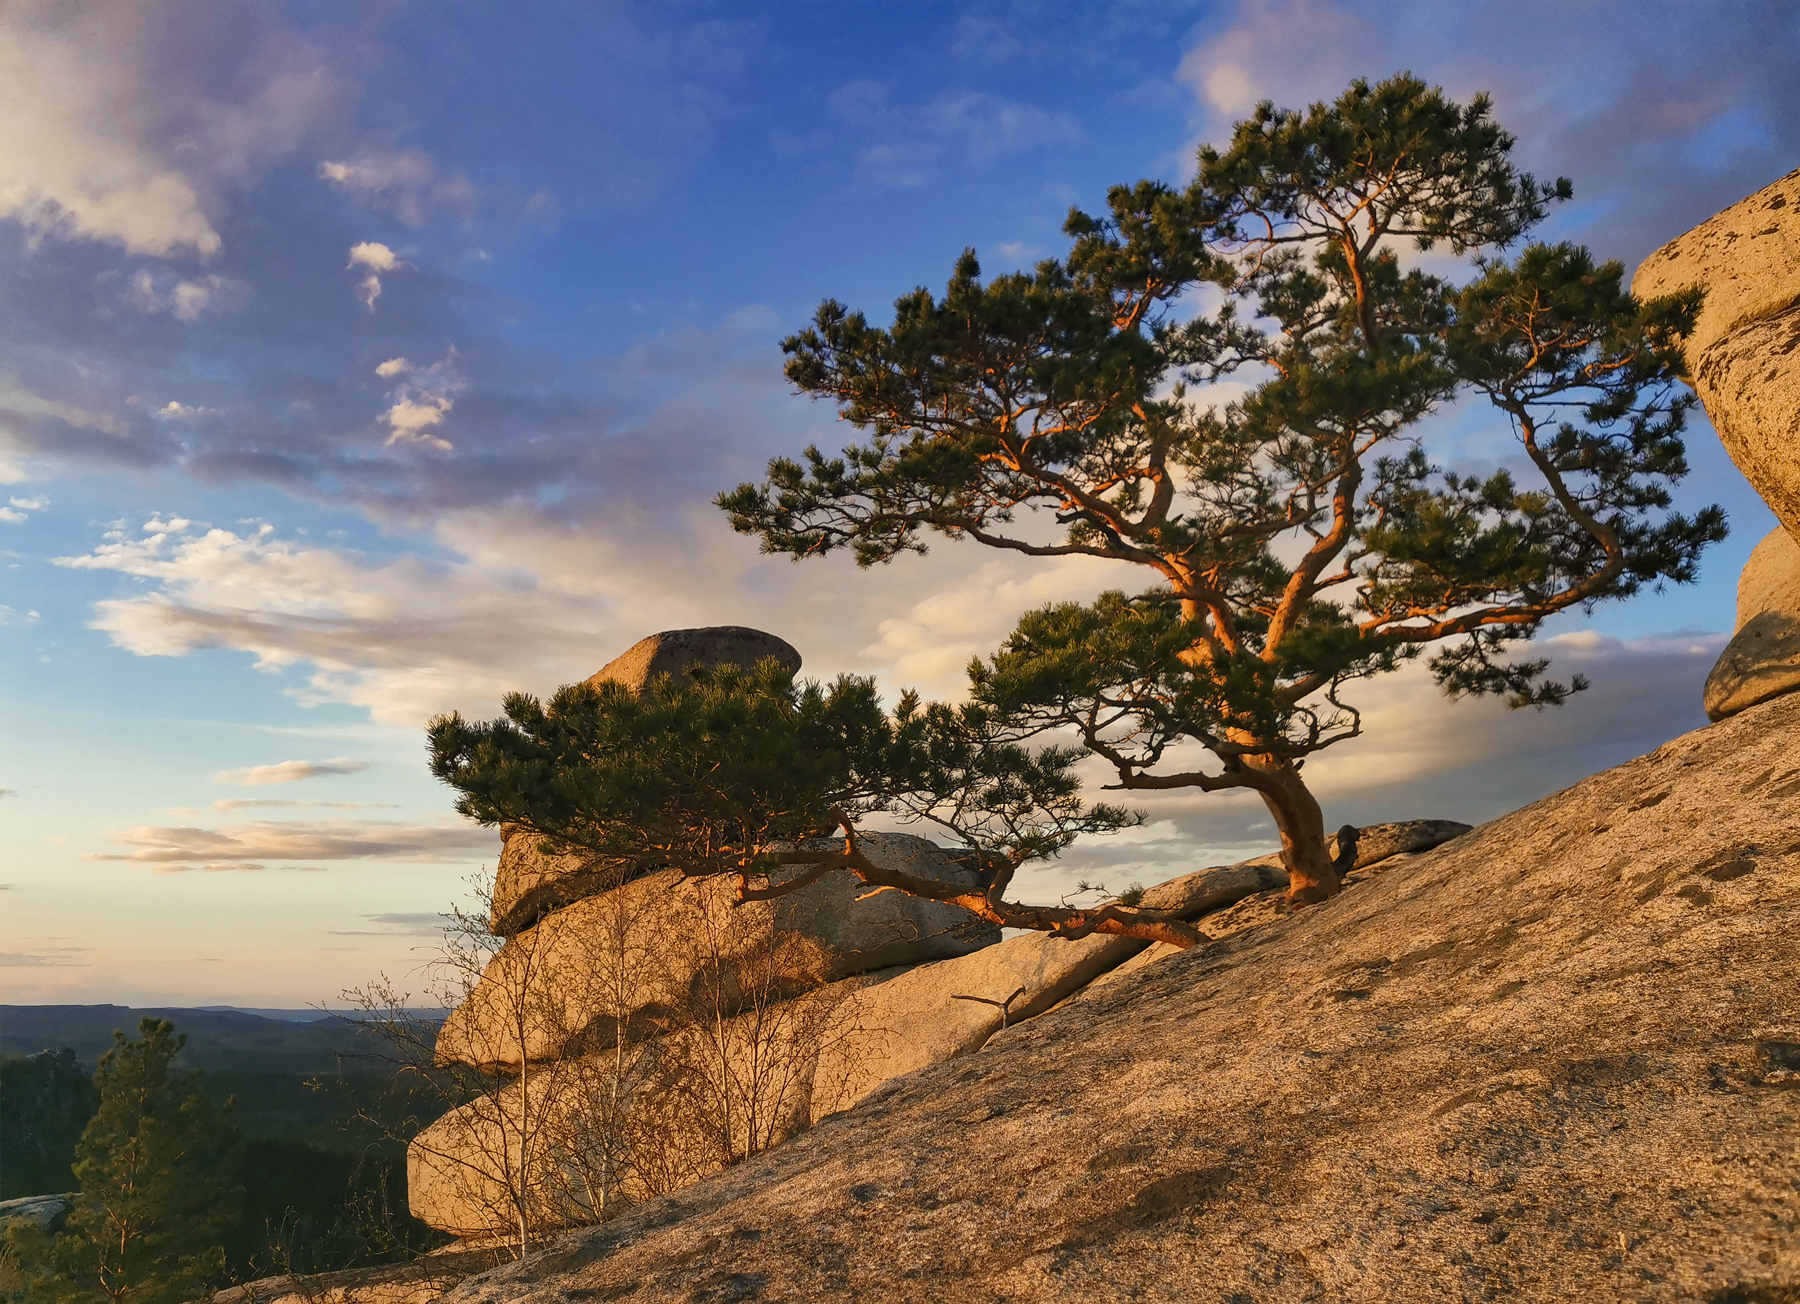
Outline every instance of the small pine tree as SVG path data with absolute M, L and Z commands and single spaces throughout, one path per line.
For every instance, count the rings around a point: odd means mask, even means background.
M 224 1274 L 223 1236 L 242 1206 L 237 1134 L 230 1121 L 230 1108 L 215 1106 L 200 1089 L 198 1072 L 171 1075 L 170 1064 L 185 1042 L 168 1020 L 141 1020 L 138 1041 L 115 1032 L 116 1045 L 101 1058 L 95 1078 L 101 1103 L 77 1146 L 74 1174 L 81 1189 L 64 1231 L 52 1238 L 14 1234 L 12 1241 L 30 1278 L 28 1297 L 34 1301 L 110 1301 L 114 1304 L 172 1304 L 201 1295 Z

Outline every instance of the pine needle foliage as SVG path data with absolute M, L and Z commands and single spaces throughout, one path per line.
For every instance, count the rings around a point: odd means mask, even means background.
M 1321 809 L 1299 775 L 1306 757 L 1359 735 L 1363 723 L 1346 690 L 1435 648 L 1430 669 L 1449 694 L 1499 694 L 1515 706 L 1555 706 L 1586 684 L 1547 678 L 1548 661 L 1506 656 L 1556 614 L 1695 578 L 1700 551 L 1726 533 L 1723 511 L 1674 512 L 1670 490 L 1687 472 L 1681 434 L 1691 403 L 1676 342 L 1699 310 L 1695 294 L 1645 304 L 1624 289 L 1623 268 L 1569 244 L 1518 245 L 1572 187 L 1519 172 L 1484 95 L 1462 104 L 1407 74 L 1295 112 L 1262 103 L 1220 149 L 1202 148 L 1193 184 L 1115 186 L 1104 215 L 1071 212 L 1066 256 L 984 281 L 974 251 L 962 254 L 941 297 L 921 288 L 899 299 L 888 327 L 831 300 L 786 344 L 788 376 L 801 392 L 831 401 L 867 438 L 830 457 L 814 446 L 718 499 L 735 528 L 796 559 L 848 549 L 863 567 L 924 551 L 931 533 L 1036 557 L 1089 556 L 1113 562 L 1130 582 L 1091 601 L 1029 612 L 998 652 L 971 667 L 975 700 L 1019 734 L 1067 731 L 1111 765 L 1120 788 L 1252 789 L 1275 817 L 1295 897 L 1312 901 L 1337 891 Z M 1485 477 L 1440 468 L 1427 445 L 1427 416 L 1485 398 L 1519 454 Z M 1407 248 L 1468 259 L 1463 280 L 1434 272 Z M 1212 767 L 1170 769 L 1172 755 L 1196 742 L 1214 757 Z
M 1056 854 L 1079 836 L 1133 826 L 1139 817 L 1121 807 L 1084 802 L 1075 765 L 1085 756 L 1081 747 L 1025 745 L 984 706 L 925 703 L 909 691 L 891 711 L 882 706 L 873 680 L 846 675 L 826 685 L 800 680 L 771 659 L 754 668 L 726 666 L 657 678 L 638 695 L 618 684 L 565 686 L 546 704 L 524 693 L 505 698 L 505 719 L 472 723 L 455 714 L 434 719 L 428 729 L 433 773 L 459 791 L 458 811 L 482 824 L 511 824 L 540 837 L 547 853 L 581 849 L 644 873 L 673 867 L 688 876 L 732 875 L 741 900 L 766 899 L 798 890 L 834 869 L 848 869 L 867 883 L 959 905 L 1001 926 L 1053 930 L 1076 936 L 1099 930 L 1191 944 L 1198 936 L 1187 926 L 1113 904 L 1093 908 L 1030 906 L 1006 900 L 1020 866 Z M 977 885 L 942 882 L 873 863 L 857 847 L 863 823 L 877 813 L 927 825 L 951 837 Z

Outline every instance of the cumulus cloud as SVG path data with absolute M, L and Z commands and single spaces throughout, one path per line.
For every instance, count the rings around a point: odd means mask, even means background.
M 294 760 L 218 772 L 214 777 L 214 782 L 253 786 L 287 783 L 319 777 L 352 774 L 368 769 L 370 763 L 347 758 L 336 758 L 317 762 Z
M 93 861 L 116 861 L 156 866 L 158 872 L 219 871 L 257 871 L 271 863 L 351 860 L 420 863 L 471 860 L 494 852 L 495 832 L 470 825 L 442 826 L 383 821 L 344 820 L 340 821 L 254 821 L 222 828 L 140 826 L 114 835 L 114 840 L 132 849 L 121 853 L 89 852 L 82 858 Z
M 377 718 L 414 725 L 436 711 L 495 700 L 514 687 L 531 686 L 542 692 L 592 671 L 594 630 L 607 625 L 605 601 L 555 584 L 520 587 L 513 564 L 433 565 L 416 556 L 377 561 L 345 551 L 276 538 L 268 527 L 247 533 L 153 520 L 136 536 L 104 543 L 88 555 L 56 559 L 58 565 L 138 576 L 156 585 L 150 593 L 100 602 L 95 623 L 120 646 L 141 655 L 181 656 L 208 646 L 248 651 L 268 671 L 306 663 L 312 670 L 305 701 L 347 701 L 368 707 Z
M 391 271 L 406 264 L 385 244 L 369 241 L 354 245 L 350 250 L 348 267 L 365 266 L 376 272 Z
M 330 100 L 330 84 L 310 49 L 239 22 L 213 25 L 170 6 L 147 4 L 125 10 L 28 3 L 14 8 L 0 34 L 0 215 L 18 221 L 34 239 L 101 240 L 138 255 L 214 257 L 223 245 L 212 214 L 216 191 L 291 149 Z M 244 42 L 237 59 L 261 66 L 247 96 L 220 99 L 201 90 L 207 80 L 186 76 L 220 39 Z
M 475 187 L 460 170 L 444 176 L 427 153 L 417 150 L 366 154 L 352 161 L 326 161 L 319 164 L 318 176 L 337 188 L 360 195 L 375 208 L 392 213 L 409 226 L 420 227 L 436 212 L 448 212 L 465 218 L 473 216 L 479 196 Z
M 0 522 L 16 524 L 23 523 L 30 519 L 30 513 L 44 511 L 49 505 L 49 499 L 41 495 L 28 497 L 20 496 L 10 496 L 8 505 L 0 507 Z
M 351 246 L 347 270 L 361 266 L 370 269 L 369 274 L 359 281 L 356 288 L 357 297 L 367 310 L 373 312 L 383 289 L 380 274 L 409 266 L 386 245 L 379 242 L 367 241 Z
M 1020 613 L 1057 601 L 1086 599 L 1119 579 L 1116 567 L 1098 558 L 1060 558 L 1025 569 L 1004 559 L 979 560 L 972 571 L 953 579 L 896 614 L 879 620 L 877 640 L 863 649 L 866 658 L 892 670 L 902 683 L 930 685 L 942 694 L 958 695 L 964 690 L 964 671 L 971 658 L 992 651 L 1012 628 Z
M 391 428 L 388 445 L 416 444 L 442 451 L 451 451 L 454 445 L 435 431 L 454 406 L 454 396 L 466 388 L 466 382 L 457 365 L 457 354 L 453 348 L 443 360 L 422 368 L 413 367 L 403 358 L 390 359 L 376 367 L 376 376 L 387 379 L 402 375 L 407 378 L 390 393 L 395 402 L 380 418 Z

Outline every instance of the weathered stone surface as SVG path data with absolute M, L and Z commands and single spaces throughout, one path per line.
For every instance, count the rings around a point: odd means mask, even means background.
M 1708 717 L 1718 721 L 1758 703 L 1800 688 L 1800 616 L 1767 610 L 1753 618 L 1736 632 L 1707 676 L 1702 701 Z
M 487 1250 L 461 1250 L 451 1246 L 409 1262 L 306 1275 L 286 1275 L 262 1279 L 224 1290 L 213 1295 L 213 1304 L 429 1304 L 454 1285 L 481 1271 L 492 1268 L 503 1256 Z
M 510 937 L 533 924 L 546 913 L 617 885 L 626 876 L 618 865 L 586 855 L 543 856 L 538 850 L 540 839 L 502 828 L 503 846 L 495 877 L 491 927 L 496 936 Z M 751 667 L 772 656 L 793 674 L 801 668 L 801 655 L 780 637 L 747 627 L 721 626 L 667 631 L 644 638 L 589 678 L 586 683 L 618 682 L 637 693 L 659 674 L 678 676 L 695 667 L 734 664 Z
M 1108 935 L 1069 940 L 1042 933 L 1028 933 L 960 958 L 919 966 L 853 996 L 842 1005 L 842 1016 L 856 1031 L 835 1041 L 821 1058 L 820 1077 L 832 1085 L 813 1094 L 814 1120 L 851 1106 L 893 1078 L 976 1051 L 1008 1022 L 1016 1023 L 1044 1012 L 1098 976 L 1145 948 L 1141 940 Z
M 71 1194 L 51 1194 L 19 1197 L 0 1202 L 0 1234 L 13 1225 L 29 1225 L 46 1230 L 57 1226 L 70 1211 L 75 1196 Z
M 889 891 L 865 897 L 866 885 L 845 869 L 779 899 L 731 905 L 734 886 L 723 878 L 687 880 L 674 870 L 648 876 L 556 911 L 510 939 L 487 967 L 478 986 L 446 1023 L 437 1041 L 440 1059 L 517 1070 L 522 1049 L 530 1060 L 554 1059 L 575 1038 L 590 1048 L 614 1043 L 618 1021 L 655 1023 L 661 1010 L 677 999 L 695 972 L 676 942 L 708 928 L 730 935 L 720 943 L 736 954 L 752 951 L 778 929 L 819 944 L 834 953 L 829 976 L 838 977 L 933 959 L 966 955 L 998 940 L 998 930 L 960 908 Z M 865 834 L 862 848 L 878 863 L 945 881 L 973 884 L 973 877 L 936 845 L 912 834 Z
M 847 996 L 912 970 L 902 967 L 846 979 L 785 1002 L 627 1047 L 621 1060 L 611 1050 L 536 1067 L 523 1088 L 518 1081 L 442 1116 L 412 1140 L 406 1157 L 411 1214 L 439 1230 L 466 1237 L 516 1228 L 517 1207 L 508 1191 L 513 1175 L 526 1168 L 534 1223 L 541 1226 L 578 1225 L 601 1220 L 601 1201 L 633 1202 L 690 1184 L 724 1167 L 719 1138 L 729 1131 L 734 1152 L 743 1154 L 784 1140 L 810 1126 L 814 1093 L 836 1100 L 859 1057 L 842 1053 L 861 1032 L 854 1017 L 841 1014 Z M 520 1140 L 522 1119 L 531 1133 L 522 1164 Z
M 1657 297 L 1698 285 L 1707 291 L 1694 334 L 1684 343 L 1688 369 L 1712 424 L 1736 464 L 1794 537 L 1800 537 L 1800 332 L 1800 172 L 1796 170 L 1657 250 L 1638 269 L 1631 288 L 1641 298 Z
M 1362 868 L 1377 864 L 1393 856 L 1431 849 L 1472 831 L 1472 826 L 1458 821 L 1444 820 L 1413 820 L 1365 826 L 1359 830 L 1355 868 Z M 1330 842 L 1335 855 L 1336 843 L 1335 836 Z
M 1779 526 L 1756 546 L 1739 579 L 1736 631 L 1708 676 L 1702 701 L 1709 717 L 1716 721 L 1774 696 L 1800 689 L 1800 545 Z
M 622 865 L 584 854 L 545 855 L 539 850 L 541 838 L 507 825 L 502 830 L 502 849 L 495 875 L 490 929 L 495 936 L 512 937 L 535 923 L 545 915 L 581 899 L 619 886 L 630 874 Z
M 1776 527 L 1755 546 L 1740 575 L 1738 584 L 1735 629 L 1740 630 L 1758 615 L 1771 611 L 1800 615 L 1800 544 L 1781 527 Z
M 1342 1301 L 1359 1304 L 1507 1301 L 1775 1301 L 1800 1287 L 1800 802 L 1800 694 L 1761 704 L 1434 849 L 1397 860 L 1327 903 L 1291 912 L 1156 964 L 1010 1032 L 991 1049 L 911 1074 L 760 1158 L 458 1287 L 451 1303 L 724 1299 L 901 1301 Z
M 772 657 L 796 674 L 802 665 L 800 653 L 780 637 L 755 629 L 733 625 L 666 631 L 645 637 L 588 679 L 586 683 L 619 682 L 637 693 L 658 674 L 680 675 L 692 667 L 734 664 L 748 668 Z

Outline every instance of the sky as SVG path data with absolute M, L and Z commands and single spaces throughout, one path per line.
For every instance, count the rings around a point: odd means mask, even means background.
M 964 246 L 992 273 L 1059 252 L 1069 206 L 1100 207 L 1111 183 L 1191 177 L 1194 153 L 1264 97 L 1294 107 L 1405 69 L 1461 97 L 1488 90 L 1526 168 L 1574 180 L 1575 196 L 1543 229 L 1627 264 L 1800 164 L 1800 11 L 1788 4 L 1244 0 L 1111 3 L 569 3 L 12 2 L 0 7 L 0 1002 L 323 1005 L 383 972 L 417 985 L 443 912 L 497 856 L 497 834 L 462 822 L 424 764 L 423 722 L 440 710 L 485 718 L 513 688 L 547 695 L 656 630 L 736 622 L 774 631 L 801 650 L 809 676 L 856 672 L 954 697 L 969 656 L 994 648 L 1023 610 L 1119 584 L 1100 564 L 1011 559 L 948 543 L 883 568 L 770 559 L 729 529 L 710 498 L 812 441 L 836 448 L 855 434 L 783 381 L 779 345 L 828 296 L 880 314 L 914 285 L 941 285 Z M 1700 685 L 1732 625 L 1736 572 L 1773 520 L 1698 420 L 1681 504 L 1723 503 L 1733 536 L 1707 555 L 1699 583 L 1558 622 L 1546 652 L 1595 684 L 1560 711 L 1511 713 L 1491 702 L 1448 702 L 1412 671 L 1364 687 L 1366 735 L 1308 766 L 1330 822 L 1493 817 L 1702 724 Z M 1273 830 L 1253 798 L 1175 794 L 1147 803 L 1144 828 L 1076 849 L 1024 882 L 1027 895 L 1054 900 L 1082 877 L 1149 882 L 1270 849 Z M 1470 413 L 1446 413 L 1433 434 L 1440 459 L 1464 470 L 1496 465 L 1511 438 Z

